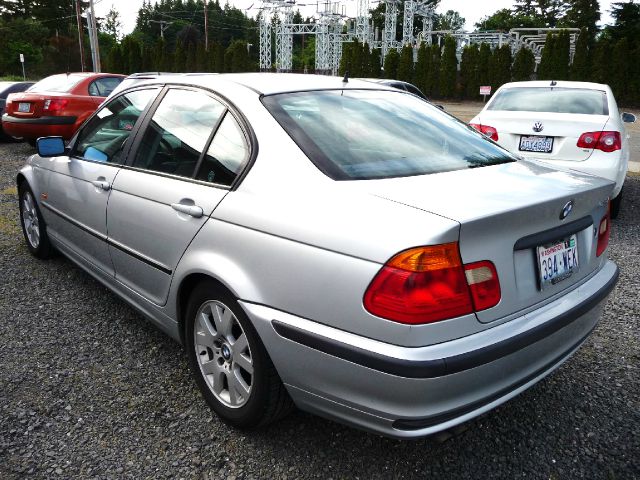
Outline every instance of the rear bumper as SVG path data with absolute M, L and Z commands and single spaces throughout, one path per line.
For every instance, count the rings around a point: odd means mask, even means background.
M 77 117 L 73 116 L 51 116 L 35 118 L 24 118 L 14 117 L 7 114 L 2 114 L 2 127 L 5 133 L 16 137 L 35 138 L 42 136 L 61 136 L 66 139 L 71 138 L 76 128 Z
M 536 310 L 511 321 L 469 336 L 430 346 L 414 348 L 396 346 L 359 336 L 262 306 L 243 303 L 244 308 L 252 319 L 283 381 L 299 407 L 339 421 L 397 438 L 407 438 L 424 436 L 455 426 L 487 411 L 520 393 L 554 370 L 576 350 L 596 326 L 606 297 L 615 285 L 619 271 L 613 262 L 608 262 L 597 274 L 565 296 Z

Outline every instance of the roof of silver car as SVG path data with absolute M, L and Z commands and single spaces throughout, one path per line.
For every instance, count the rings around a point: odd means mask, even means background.
M 266 95 L 278 93 L 311 90 L 334 89 L 342 88 L 347 89 L 359 88 L 366 89 L 395 90 L 382 84 L 375 85 L 370 82 L 351 78 L 347 83 L 343 83 L 343 77 L 308 74 L 274 73 L 249 73 L 227 74 L 203 73 L 191 73 L 189 74 L 155 74 L 145 75 L 139 80 L 147 82 L 151 79 L 160 80 L 170 83 L 189 83 L 206 87 L 228 82 L 239 84 L 251 89 L 257 93 Z

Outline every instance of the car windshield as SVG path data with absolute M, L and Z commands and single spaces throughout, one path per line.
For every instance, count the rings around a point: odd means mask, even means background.
M 460 121 L 412 95 L 403 92 L 360 90 L 331 90 L 281 94 L 263 97 L 265 106 L 317 167 L 328 176 L 336 180 L 373 179 L 412 176 L 479 167 L 515 161 L 515 157 Z
M 41 80 L 28 89 L 31 92 L 68 92 L 84 78 L 84 76 L 71 74 L 68 75 L 64 74 L 54 75 Z
M 547 87 L 518 87 L 516 88 L 506 88 L 498 92 L 487 108 L 488 110 L 501 111 L 519 111 L 565 113 L 595 115 L 608 115 L 608 110 L 606 93 L 600 90 L 569 88 Z

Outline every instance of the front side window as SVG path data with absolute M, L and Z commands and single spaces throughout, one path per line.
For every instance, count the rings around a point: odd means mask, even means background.
M 106 77 L 97 79 L 90 84 L 88 90 L 90 95 L 93 96 L 105 97 L 109 96 L 122 80 L 122 78 L 116 77 Z
M 223 104 L 204 93 L 190 90 L 174 89 L 168 91 L 155 112 L 145 132 L 133 165 L 138 168 L 186 177 L 193 177 L 201 155 L 205 148 L 215 127 L 227 109 Z
M 149 89 L 137 90 L 121 95 L 111 101 L 99 110 L 83 129 L 78 138 L 74 154 L 78 157 L 88 160 L 112 163 L 122 163 L 124 159 L 122 155 L 123 150 L 133 128 L 141 114 L 149 103 L 155 98 L 159 89 L 154 87 Z
M 332 90 L 281 94 L 263 97 L 263 103 L 281 125 L 310 159 L 323 173 L 336 180 L 371 179 L 419 175 L 486 166 L 515 161 L 515 157 L 463 123 L 432 105 L 412 95 L 396 91 Z
M 543 87 L 516 87 L 514 88 L 506 88 L 499 91 L 488 106 L 487 110 L 498 111 L 520 111 L 578 114 L 597 115 L 608 115 L 607 97 L 605 91 L 575 88 Z

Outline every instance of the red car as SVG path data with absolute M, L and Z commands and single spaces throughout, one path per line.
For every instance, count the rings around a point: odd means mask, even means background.
M 6 134 L 15 137 L 21 137 L 32 143 L 40 136 L 61 136 L 66 140 L 70 139 L 79 127 L 97 108 L 108 95 L 117 87 L 124 77 L 123 75 L 96 73 L 70 73 L 49 76 L 32 86 L 28 91 L 12 94 L 7 97 L 5 112 L 2 116 L 2 128 Z

